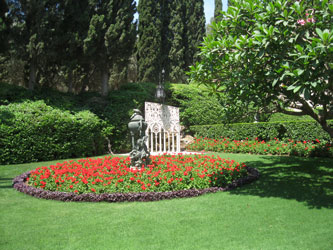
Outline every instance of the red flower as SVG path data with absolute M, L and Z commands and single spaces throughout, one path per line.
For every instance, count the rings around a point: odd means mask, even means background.
M 95 192 L 97 191 L 93 188 L 91 188 L 92 193 L 93 192 Z

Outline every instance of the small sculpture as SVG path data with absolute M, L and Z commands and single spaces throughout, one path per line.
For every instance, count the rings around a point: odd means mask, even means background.
M 150 154 L 145 143 L 147 136 L 145 135 L 145 131 L 147 127 L 147 123 L 145 122 L 143 117 L 141 111 L 137 109 L 133 109 L 134 113 L 131 117 L 131 119 L 128 125 L 128 127 L 130 130 L 131 137 L 132 141 L 132 151 L 130 152 L 131 166 L 131 167 L 136 168 L 140 168 L 143 164 L 146 168 L 150 161 L 150 157 L 149 159 Z

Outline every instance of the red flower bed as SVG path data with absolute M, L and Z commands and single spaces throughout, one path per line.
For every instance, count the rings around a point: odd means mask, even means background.
M 84 159 L 60 163 L 46 167 L 41 167 L 31 171 L 28 180 L 28 185 L 46 190 L 54 191 L 69 192 L 78 194 L 87 193 L 118 193 L 141 192 L 160 192 L 193 189 L 203 189 L 213 187 L 224 187 L 231 183 L 235 180 L 244 177 L 248 174 L 244 164 L 239 163 L 229 159 L 223 159 L 219 157 L 203 155 L 183 155 L 179 154 L 170 156 L 166 155 L 158 156 L 151 156 L 151 164 L 139 170 L 129 168 L 130 162 L 129 157 L 109 157 L 94 159 Z

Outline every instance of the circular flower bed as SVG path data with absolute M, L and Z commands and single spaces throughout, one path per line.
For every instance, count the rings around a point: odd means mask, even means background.
M 83 159 L 76 161 L 67 161 L 46 167 L 40 167 L 19 176 L 14 179 L 14 188 L 22 192 L 41 198 L 69 201 L 107 201 L 111 202 L 120 201 L 146 201 L 184 197 L 196 196 L 204 193 L 230 189 L 249 182 L 257 178 L 259 174 L 257 170 L 249 167 L 229 159 L 223 159 L 219 157 L 195 154 L 191 155 L 167 155 L 151 156 L 151 164 L 145 168 L 137 169 L 129 168 L 130 162 L 130 157 L 107 157 L 95 159 Z

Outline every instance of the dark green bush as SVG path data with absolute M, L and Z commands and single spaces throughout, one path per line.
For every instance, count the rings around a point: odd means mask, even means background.
M 183 125 L 186 127 L 193 125 L 216 124 L 216 122 L 222 122 L 226 114 L 223 112 L 223 108 L 215 96 L 209 96 L 209 95 L 205 88 L 187 84 L 170 84 L 169 89 L 170 93 L 169 94 L 168 103 L 175 106 L 180 107 L 180 119 Z
M 105 140 L 102 135 L 102 131 L 106 124 L 95 115 L 89 111 L 83 111 L 72 114 L 70 112 L 50 107 L 42 101 L 31 102 L 30 100 L 25 102 L 0 106 L 0 164 L 9 164 L 48 160 L 77 157 L 90 156 L 104 153 Z
M 154 95 L 156 87 L 156 84 L 152 83 L 129 83 L 124 85 L 118 90 L 111 91 L 106 99 L 103 99 L 94 97 L 87 100 L 84 108 L 90 110 L 110 125 L 114 126 L 110 139 L 113 152 L 129 152 L 131 149 L 128 126 L 129 120 L 134 108 L 137 108 L 144 112 L 144 103 L 147 101 L 154 101 Z
M 31 99 L 33 95 L 32 92 L 28 91 L 24 88 L 19 86 L 7 84 L 2 82 L 0 82 L 0 105 L 7 105 L 7 104 L 19 101 Z
M 200 86 L 193 84 L 171 84 L 167 86 L 167 92 L 168 94 L 167 103 L 180 108 L 180 119 L 182 124 L 187 128 L 194 125 L 203 125 L 230 122 L 251 122 L 254 120 L 251 108 L 248 110 L 233 110 L 232 114 L 227 113 L 227 111 L 216 96 L 211 94 L 205 86 Z
M 119 152 L 128 151 L 131 149 L 127 126 L 131 113 L 134 108 L 138 108 L 143 111 L 145 101 L 154 101 L 154 96 L 156 84 L 152 83 L 129 83 L 122 86 L 119 90 L 111 91 L 108 97 L 104 98 L 95 92 L 84 92 L 78 95 L 63 93 L 50 89 L 35 90 L 33 92 L 18 86 L 0 83 L 0 105 L 6 105 L 10 103 L 20 103 L 27 100 L 34 101 L 42 100 L 46 104 L 58 110 L 69 111 L 67 112 L 76 113 L 83 110 L 87 110 L 92 112 L 99 118 L 104 121 L 106 126 L 103 130 L 103 135 L 108 137 L 111 147 L 114 152 Z
M 318 123 L 314 121 L 294 121 L 292 122 L 277 122 L 255 123 L 246 123 L 224 124 L 193 126 L 190 127 L 191 132 L 197 137 L 213 138 L 228 137 L 237 140 L 242 140 L 247 138 L 254 139 L 257 137 L 261 140 L 271 140 L 275 138 L 282 140 L 290 139 L 297 140 L 315 141 L 317 138 L 321 141 L 330 141 L 331 139 L 328 133 L 322 129 Z M 330 126 L 333 126 L 333 120 L 329 121 Z

